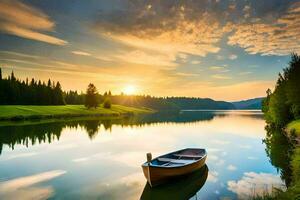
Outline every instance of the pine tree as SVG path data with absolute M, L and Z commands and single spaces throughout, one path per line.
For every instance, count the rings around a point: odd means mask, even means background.
M 12 81 L 16 81 L 16 79 L 14 75 L 14 72 L 12 70 L 10 80 Z
M 94 84 L 90 83 L 88 86 L 86 93 L 85 101 L 85 105 L 87 108 L 91 108 L 94 107 L 94 108 L 98 107 L 99 102 L 98 101 L 98 94 L 97 89 Z

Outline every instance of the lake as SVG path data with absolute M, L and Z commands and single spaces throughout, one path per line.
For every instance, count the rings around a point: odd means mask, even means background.
M 20 124 L 0 127 L 0 199 L 126 199 L 196 199 L 207 200 L 220 199 L 247 199 L 252 196 L 269 192 L 275 187 L 285 188 L 285 184 L 282 180 L 278 169 L 272 165 L 266 151 L 266 144 L 262 141 L 266 137 L 265 124 L 261 111 L 192 111 L 183 111 L 179 114 L 156 114 L 116 120 L 95 120 L 97 119 L 57 122 L 53 123 L 24 125 Z M 182 180 L 151 190 L 146 182 L 141 169 L 141 164 L 146 161 L 146 153 L 151 152 L 154 157 L 168 152 L 187 147 L 195 147 L 206 148 L 208 153 L 205 169 Z

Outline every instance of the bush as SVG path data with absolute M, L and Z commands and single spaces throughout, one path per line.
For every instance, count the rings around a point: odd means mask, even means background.
M 111 108 L 111 102 L 110 98 L 106 98 L 103 103 L 103 107 L 109 109 Z

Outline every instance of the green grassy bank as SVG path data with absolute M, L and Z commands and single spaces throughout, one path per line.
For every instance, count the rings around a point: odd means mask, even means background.
M 95 109 L 88 109 L 81 105 L 74 105 L 52 106 L 32 106 L 10 105 L 8 106 L 0 106 L 0 120 L 12 120 L 16 121 L 19 120 L 42 119 L 60 118 L 81 117 L 95 116 L 104 117 L 113 117 L 128 116 L 136 114 L 150 113 L 154 111 L 146 108 L 139 108 L 129 107 L 118 105 L 112 105 L 111 109 L 106 109 L 101 106 Z
M 291 185 L 290 185 L 285 192 L 278 190 L 277 192 L 276 190 L 271 194 L 266 194 L 265 196 L 259 197 L 254 197 L 253 200 L 296 200 L 300 199 L 300 120 L 295 120 L 291 122 L 286 126 L 286 134 L 290 139 L 293 143 L 294 147 L 290 162 L 291 175 L 292 179 Z M 294 139 L 294 135 L 292 134 L 292 130 L 295 130 L 296 136 L 296 142 Z
M 300 119 L 296 120 L 295 120 L 289 123 L 287 126 L 288 131 L 290 131 L 294 129 L 295 130 L 297 135 L 300 136 Z

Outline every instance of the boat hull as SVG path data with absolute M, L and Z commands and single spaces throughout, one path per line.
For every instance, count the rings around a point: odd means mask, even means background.
M 205 165 L 206 156 L 203 157 L 203 158 L 195 162 L 188 165 L 173 167 L 164 167 L 144 165 L 142 167 L 144 175 L 151 187 L 156 186 L 169 181 L 175 178 L 178 178 L 187 174 L 189 174 L 201 168 Z
M 176 179 L 176 181 L 169 182 L 156 187 L 152 187 L 147 183 L 144 188 L 143 192 L 140 198 L 140 200 L 178 200 L 189 199 L 191 198 L 202 188 L 206 181 L 208 176 L 208 168 L 205 164 L 201 169 L 197 170 L 194 172 L 187 175 L 182 178 Z

